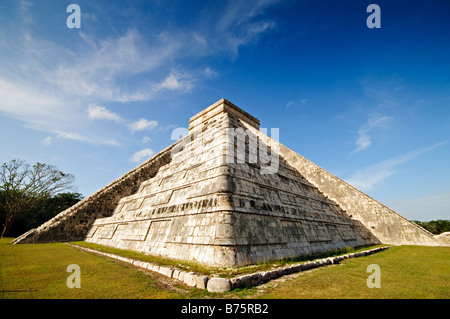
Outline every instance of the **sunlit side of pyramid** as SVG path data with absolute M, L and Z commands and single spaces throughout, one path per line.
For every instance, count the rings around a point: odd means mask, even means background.
M 83 240 L 109 246 L 134 250 L 149 254 L 219 266 L 235 266 L 311 254 L 349 246 L 355 247 L 379 243 L 437 245 L 441 244 L 433 235 L 282 145 L 262 132 L 259 121 L 227 100 L 222 99 L 191 118 L 189 122 L 189 134 L 135 169 L 38 228 L 19 237 L 15 242 L 38 242 Z

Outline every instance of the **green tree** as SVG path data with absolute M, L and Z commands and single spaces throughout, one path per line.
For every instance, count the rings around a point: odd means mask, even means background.
M 414 222 L 425 229 L 434 234 L 440 234 L 444 232 L 450 231 L 450 220 L 435 220 L 424 222 L 415 220 Z
M 55 166 L 39 163 L 31 166 L 22 160 L 15 159 L 7 163 L 3 163 L 0 169 L 0 190 L 2 193 L 2 199 L 0 202 L 0 209 L 4 215 L 4 223 L 0 238 L 9 230 L 17 216 L 42 200 L 50 197 L 64 191 L 74 188 L 74 176 L 70 174 L 66 174 L 60 171 Z
M 38 202 L 19 215 L 17 217 L 8 232 L 8 236 L 16 237 L 26 232 L 31 229 L 39 227 L 42 224 L 54 217 L 61 212 L 74 205 L 84 197 L 79 193 L 65 192 L 67 193 L 60 193 L 48 198 L 42 200 Z

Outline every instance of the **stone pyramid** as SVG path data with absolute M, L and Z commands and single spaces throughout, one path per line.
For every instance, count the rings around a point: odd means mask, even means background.
M 237 266 L 328 251 L 348 246 L 355 247 L 381 243 L 439 245 L 443 244 L 430 233 L 279 143 L 273 137 L 279 131 L 271 129 L 272 139 L 260 127 L 260 121 L 226 100 L 222 99 L 191 118 L 187 135 L 136 168 L 39 227 L 17 238 L 14 243 L 81 240 L 175 259 L 188 260 L 215 266 Z

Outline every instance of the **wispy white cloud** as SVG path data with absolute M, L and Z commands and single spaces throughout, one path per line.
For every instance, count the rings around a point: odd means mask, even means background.
M 128 126 L 131 132 L 134 132 L 146 130 L 152 130 L 157 127 L 158 123 L 157 121 L 153 120 L 149 120 L 142 118 L 140 118 L 140 119 L 129 124 Z
M 120 115 L 117 114 L 112 112 L 105 107 L 100 105 L 90 104 L 87 110 L 88 114 L 88 118 L 94 120 L 110 120 L 119 123 L 123 122 L 123 120 Z
M 286 105 L 286 108 L 288 108 L 295 105 L 298 105 L 298 102 L 293 101 L 289 101 Z M 308 100 L 309 99 L 304 98 L 300 100 L 301 105 L 306 105 L 306 104 Z
M 7 115 L 25 122 L 24 126 L 31 129 L 54 134 L 57 139 L 62 140 L 71 140 L 88 143 L 94 145 L 104 145 L 117 146 L 121 144 L 113 139 L 97 137 L 91 134 L 85 134 L 75 133 L 79 128 L 79 123 L 83 122 L 83 117 L 78 110 L 81 108 L 77 101 L 67 100 L 63 96 L 48 94 L 26 83 L 16 83 L 2 79 L 0 75 L 0 111 Z M 46 146 L 50 146 L 55 139 L 49 136 L 41 142 Z M 92 116 L 100 117 L 100 112 L 93 112 Z M 106 112 L 102 115 L 105 116 Z
M 363 191 L 373 189 L 376 185 L 381 183 L 387 179 L 395 173 L 395 168 L 402 164 L 406 163 L 427 152 L 429 152 L 448 143 L 448 141 L 445 141 L 438 143 L 431 146 L 419 148 L 409 153 L 383 161 L 379 163 L 371 165 L 363 169 L 359 170 L 349 178 L 345 180 L 351 185 Z
M 34 22 L 34 20 L 31 14 L 33 4 L 29 1 L 22 0 L 18 2 L 18 10 L 21 17 L 22 18 L 20 22 L 21 23 L 21 27 L 31 26 Z
M 356 142 L 355 143 L 356 148 L 352 152 L 352 154 L 366 149 L 372 144 L 372 139 L 371 135 L 375 129 L 384 128 L 394 119 L 390 116 L 386 116 L 372 115 L 364 125 L 358 129 Z
M 89 135 L 86 135 L 75 132 L 61 131 L 56 130 L 52 132 L 55 133 L 57 138 L 59 139 L 66 140 L 72 140 L 76 141 L 83 142 L 93 145 L 100 145 L 119 146 L 120 144 L 119 142 L 113 139 L 106 139 L 93 136 Z
M 223 32 L 233 30 L 243 27 L 251 32 L 255 32 L 257 28 L 260 30 L 267 28 L 261 25 L 268 23 L 272 21 L 254 21 L 255 18 L 264 14 L 265 10 L 280 1 L 276 0 L 255 0 L 250 2 L 235 0 L 225 1 L 225 6 L 222 13 L 219 17 L 215 26 L 219 32 Z
M 188 74 L 175 71 L 172 71 L 164 80 L 164 81 L 157 86 L 157 90 L 166 89 L 166 90 L 175 91 L 182 91 L 187 92 L 191 90 L 193 86 L 193 82 L 190 78 Z
M 101 134 L 85 117 L 94 120 L 106 120 L 118 123 L 125 123 L 129 121 L 107 108 L 108 102 L 125 103 L 152 100 L 167 92 L 183 94 L 193 91 L 197 82 L 218 76 L 218 72 L 209 67 L 197 69 L 186 64 L 181 68 L 177 61 L 187 58 L 195 58 L 230 53 L 236 59 L 240 47 L 257 40 L 259 36 L 275 27 L 275 22 L 263 18 L 264 11 L 278 1 L 261 0 L 250 3 L 238 1 L 227 1 L 222 15 L 213 14 L 217 8 L 213 6 L 207 8 L 198 16 L 220 17 L 208 20 L 209 25 L 207 29 L 200 24 L 194 24 L 189 28 L 168 27 L 163 33 L 143 31 L 131 26 L 122 29 L 107 37 L 99 37 L 94 33 L 87 33 L 82 30 L 71 34 L 73 45 L 54 42 L 36 32 L 33 27 L 35 20 L 32 2 L 20 0 L 16 7 L 19 19 L 7 32 L 1 32 L 0 43 L 0 112 L 23 122 L 26 127 L 54 134 L 53 139 L 73 140 L 94 144 L 118 145 L 116 141 L 96 135 Z M 144 121 L 130 123 L 129 128 L 132 132 L 154 128 L 158 122 L 148 120 Z M 89 22 L 97 20 L 97 12 L 83 13 Z M 76 131 L 82 126 L 83 132 Z
M 46 146 L 47 146 L 51 145 L 52 141 L 52 137 L 50 136 L 46 137 L 46 138 L 42 140 L 42 144 Z
M 208 78 L 213 78 L 217 76 L 218 76 L 218 72 L 214 70 L 209 67 L 208 67 L 203 70 L 203 72 L 205 77 Z
M 265 13 L 268 8 L 278 3 L 278 0 L 264 0 L 242 1 L 230 0 L 223 1 L 222 5 L 213 7 L 203 11 L 197 19 L 198 23 L 194 27 L 190 36 L 186 37 L 186 30 L 183 30 L 182 35 L 190 44 L 186 49 L 189 53 L 197 55 L 215 55 L 224 53 L 235 59 L 239 56 L 239 48 L 254 43 L 263 35 L 275 29 L 277 24 L 273 20 L 266 18 Z
M 122 123 L 129 122 L 129 120 L 122 118 L 119 114 L 112 112 L 105 107 L 98 105 L 92 104 L 87 107 L 88 118 L 92 120 L 108 120 L 113 121 L 117 123 Z M 128 129 L 132 132 L 143 131 L 150 131 L 154 129 L 158 126 L 158 122 L 155 120 L 148 120 L 144 118 L 140 118 L 140 119 L 127 124 Z M 143 140 L 144 144 L 152 139 L 148 136 L 144 136 Z M 74 138 L 78 140 L 83 140 L 80 138 Z
M 130 159 L 131 163 L 132 161 L 133 163 L 142 161 L 142 159 L 151 157 L 154 153 L 152 149 L 148 148 L 143 149 L 133 154 L 131 158 Z
M 150 89 L 153 84 L 158 84 L 149 73 L 164 65 L 175 56 L 179 46 L 175 41 L 164 41 L 153 46 L 146 41 L 137 29 L 129 29 L 126 34 L 111 38 L 99 39 L 80 33 L 84 49 L 81 54 L 74 57 L 70 63 L 63 63 L 50 71 L 49 81 L 63 90 L 82 97 L 101 99 L 105 101 L 123 102 L 144 101 L 153 99 L 155 92 Z M 122 81 L 123 77 L 141 75 L 144 74 L 148 75 L 147 79 L 143 81 L 140 87 L 129 87 Z
M 404 84 L 404 79 L 399 78 L 395 77 L 381 78 L 374 78 L 370 76 L 365 76 L 361 81 L 361 86 L 366 97 L 373 101 L 377 110 L 385 110 L 395 108 L 401 106 L 404 102 L 403 103 L 404 98 L 402 94 L 401 94 L 406 88 Z
M 37 85 L 32 85 L 24 81 L 19 80 L 5 79 L 0 73 L 0 111 L 10 116 L 25 121 L 29 127 L 50 127 L 55 128 L 55 126 L 60 127 L 66 125 L 70 117 L 72 120 L 76 117 L 71 107 L 73 103 L 64 99 L 64 97 L 57 94 L 47 94 Z
M 38 37 L 17 37 L 21 40 L 6 39 L 0 43 L 0 50 L 8 50 L 9 46 L 15 47 L 20 58 L 8 54 L 0 63 L 0 112 L 6 115 L 22 121 L 27 128 L 52 133 L 58 140 L 72 140 L 97 145 L 101 144 L 115 146 L 121 144 L 116 141 L 98 136 L 98 132 L 85 121 L 87 110 L 87 118 L 94 120 L 109 120 L 118 123 L 127 122 L 120 115 L 109 110 L 105 106 L 93 103 L 92 100 L 111 102 L 117 101 L 122 102 L 150 100 L 156 92 L 161 83 L 143 85 L 137 89 L 124 89 L 121 85 L 121 76 L 152 69 L 150 61 L 157 62 L 147 55 L 145 46 L 138 45 L 140 39 L 136 31 L 115 39 L 84 41 L 87 46 L 78 57 L 67 49 L 52 42 L 44 41 Z M 182 76 L 175 77 L 179 73 L 175 73 L 172 83 L 172 91 L 192 88 Z M 18 34 L 28 32 L 26 28 L 17 30 Z M 77 131 L 81 127 L 85 131 L 81 134 Z M 159 51 L 163 57 L 166 51 Z
M 255 41 L 262 35 L 268 31 L 274 29 L 276 25 L 274 21 L 263 21 L 251 23 L 244 28 L 239 31 L 237 36 L 230 36 L 226 38 L 225 47 L 227 51 L 231 53 L 233 57 L 237 57 L 239 49 L 243 46 Z

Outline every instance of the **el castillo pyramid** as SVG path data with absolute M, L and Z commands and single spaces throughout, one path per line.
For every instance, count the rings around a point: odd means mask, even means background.
M 134 169 L 37 228 L 30 231 L 15 239 L 14 243 L 38 243 L 81 240 L 176 259 L 189 260 L 216 266 L 237 266 L 328 251 L 347 246 L 355 247 L 382 243 L 394 245 L 444 245 L 434 235 L 281 144 L 261 129 L 259 120 L 223 98 L 191 118 L 189 122 L 189 134 Z

